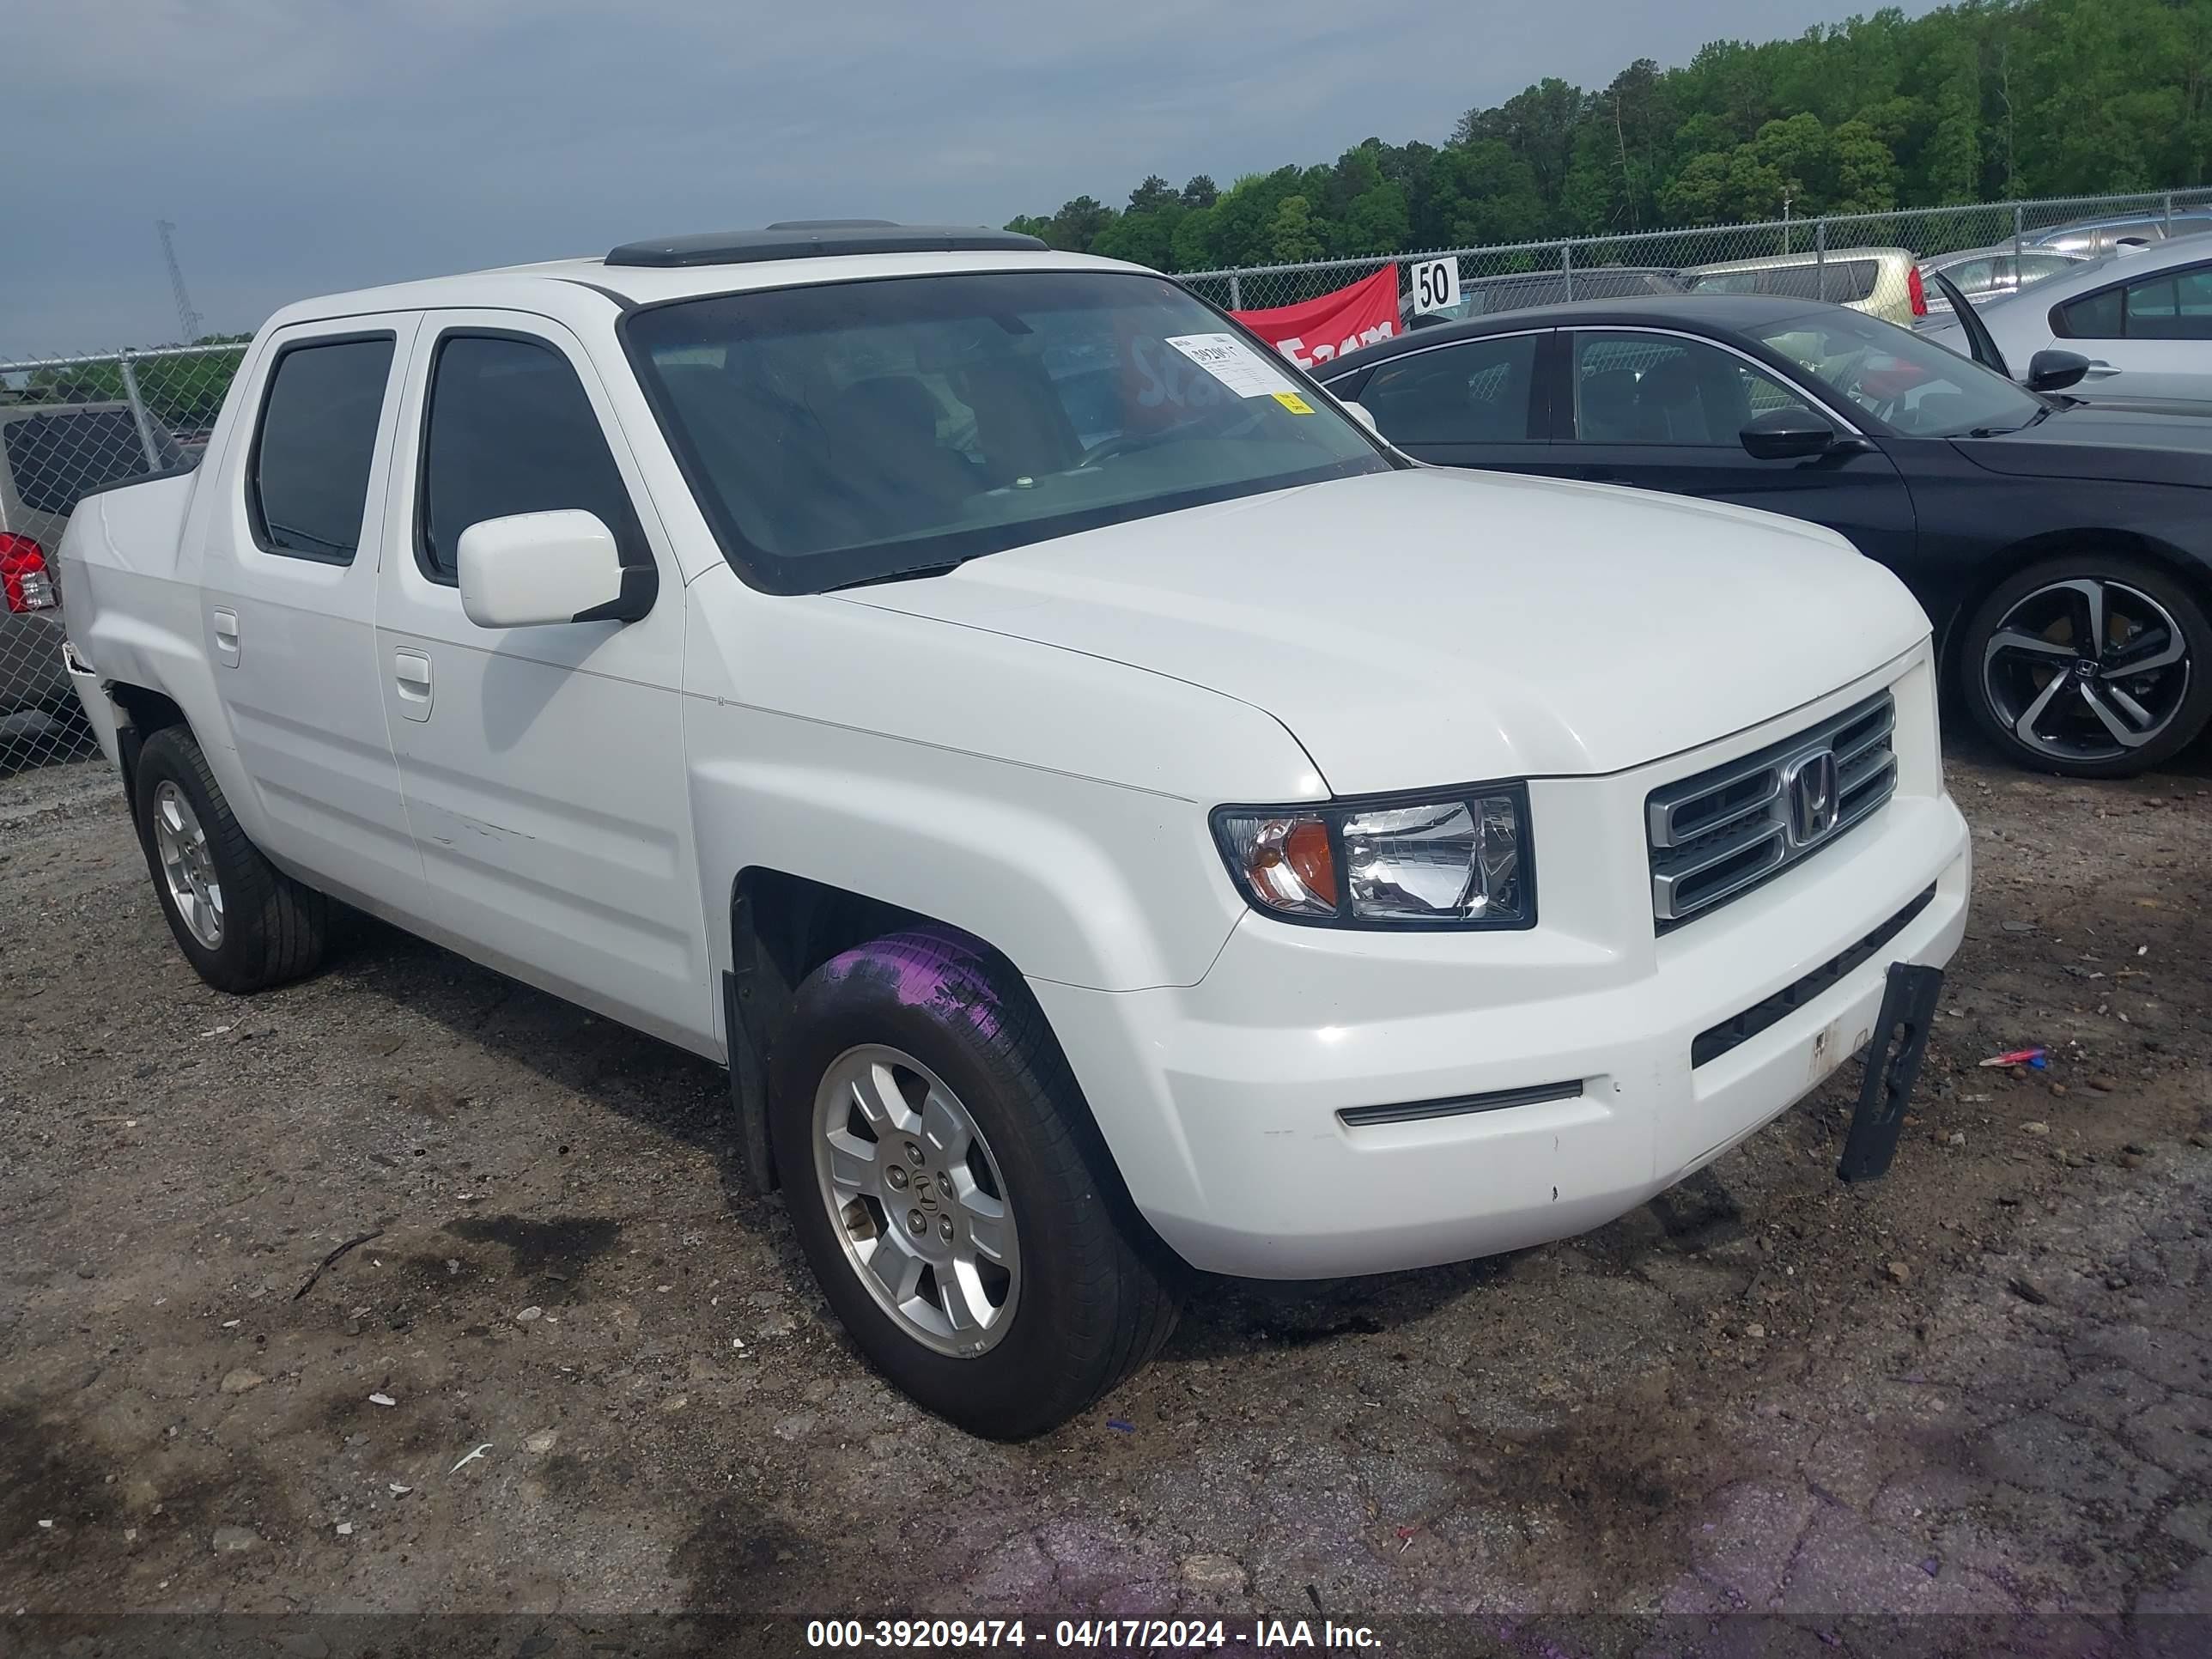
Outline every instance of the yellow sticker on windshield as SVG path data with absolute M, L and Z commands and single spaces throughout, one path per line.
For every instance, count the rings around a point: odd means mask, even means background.
M 1289 412 L 1298 415 L 1309 415 L 1314 412 L 1313 408 L 1294 392 L 1278 392 L 1272 394 L 1274 399 Z

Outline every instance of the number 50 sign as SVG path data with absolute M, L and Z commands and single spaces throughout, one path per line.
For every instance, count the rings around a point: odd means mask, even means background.
M 1413 265 L 1410 271 L 1413 310 L 1416 314 L 1446 311 L 1456 305 L 1460 298 L 1460 281 L 1456 258 L 1446 258 Z

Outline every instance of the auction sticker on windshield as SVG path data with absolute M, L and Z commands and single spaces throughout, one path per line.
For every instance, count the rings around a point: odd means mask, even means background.
M 1249 398 L 1297 392 L 1294 384 L 1269 360 L 1231 333 L 1211 333 L 1167 337 L 1165 343 L 1203 369 L 1237 397 Z

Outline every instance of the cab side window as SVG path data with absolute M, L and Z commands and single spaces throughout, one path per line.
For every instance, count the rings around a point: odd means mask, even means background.
M 579 509 L 593 513 L 616 538 L 626 565 L 650 562 L 634 508 L 589 398 L 567 356 L 545 343 L 500 335 L 453 333 L 441 340 L 433 362 L 423 442 L 416 552 L 421 568 L 433 581 L 456 585 L 458 542 L 468 526 L 486 520 L 539 511 Z
M 280 351 L 267 385 L 248 467 L 246 502 L 254 538 L 263 551 L 336 563 L 351 562 L 361 537 L 375 445 L 395 345 L 392 336 L 295 344 Z

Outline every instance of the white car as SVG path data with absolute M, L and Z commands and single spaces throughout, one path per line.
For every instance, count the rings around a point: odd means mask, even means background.
M 874 1363 L 921 1402 L 979 1433 L 1018 1437 L 1065 1420 L 1152 1353 L 1172 1325 L 1182 1267 L 1273 1278 L 1373 1273 L 1517 1249 L 1613 1219 L 1743 1140 L 1870 1041 L 1893 964 L 1945 963 L 1964 929 L 1969 841 L 1942 778 L 1929 620 L 1894 579 L 1824 528 L 1635 491 L 1413 467 L 1314 384 L 1168 278 L 1002 234 L 836 223 L 635 245 L 596 258 L 390 287 L 288 307 L 253 342 L 197 472 L 93 496 L 63 545 L 73 681 L 123 778 L 176 943 L 211 984 L 246 993 L 311 970 L 333 898 L 730 1066 L 738 1142 L 763 1184 L 776 1182 L 827 1298 Z
M 1972 302 L 2011 375 L 2026 380 L 2035 354 L 2050 349 L 2077 354 L 2087 360 L 2087 374 L 2070 392 L 2094 400 L 2212 401 L 2212 235 L 2191 235 L 2112 253 L 2014 294 Z M 1957 319 L 1926 332 L 1962 355 L 1974 355 Z

